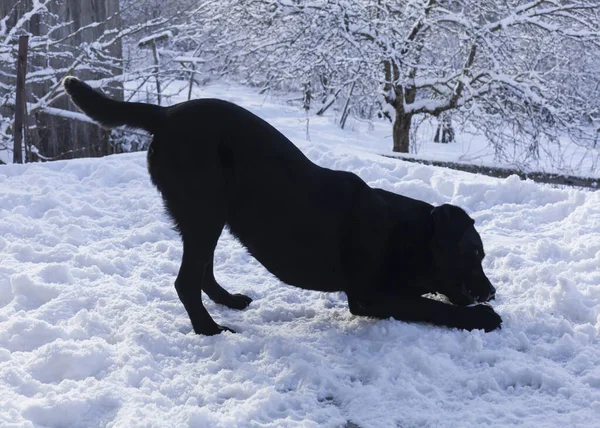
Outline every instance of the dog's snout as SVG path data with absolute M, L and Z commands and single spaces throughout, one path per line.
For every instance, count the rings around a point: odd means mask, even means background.
M 496 299 L 495 298 L 496 292 L 496 288 L 494 286 L 490 285 L 490 290 L 489 295 L 487 299 L 488 301 Z

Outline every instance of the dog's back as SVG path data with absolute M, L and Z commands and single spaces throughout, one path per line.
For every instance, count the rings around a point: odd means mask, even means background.
M 346 172 L 334 171 L 315 165 L 286 137 L 265 121 L 239 106 L 222 100 L 199 99 L 168 108 L 166 128 L 156 134 L 148 155 L 149 170 L 153 181 L 165 199 L 167 208 L 174 219 L 185 217 L 190 228 L 205 220 L 209 211 L 220 211 L 231 231 L 261 264 L 283 281 L 297 286 L 327 291 L 340 290 L 345 279 L 341 272 L 341 257 L 339 245 L 343 235 L 351 225 L 345 220 L 353 209 L 352 202 L 358 188 L 368 189 L 366 184 L 356 176 Z
M 155 135 L 165 133 L 171 137 L 169 143 L 183 154 L 186 159 L 194 155 L 194 151 L 204 151 L 204 146 L 196 149 L 197 145 L 208 145 L 212 143 L 218 143 L 219 156 L 225 167 L 232 166 L 234 154 L 243 159 L 259 156 L 267 157 L 286 168 L 287 161 L 306 165 L 313 164 L 279 131 L 262 119 L 239 106 L 224 100 L 207 98 L 189 101 L 166 107 L 143 103 L 118 101 L 108 97 L 75 77 L 69 76 L 63 80 L 64 89 L 76 106 L 92 119 L 102 125 L 110 128 L 122 126 L 143 129 Z M 238 161 L 235 168 L 254 167 L 251 163 Z

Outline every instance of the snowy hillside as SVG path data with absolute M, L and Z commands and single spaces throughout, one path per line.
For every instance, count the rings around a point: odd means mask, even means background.
M 0 166 L 0 427 L 256 427 L 496 427 L 516 425 L 531 427 L 597 427 L 600 415 L 600 192 L 552 188 L 512 178 L 501 180 L 383 158 L 354 147 L 357 133 L 343 133 L 326 119 L 311 122 L 308 142 L 303 114 L 283 105 L 219 86 L 210 93 L 242 104 L 283 130 L 316 164 L 355 172 L 371 185 L 437 204 L 449 202 L 462 206 L 475 218 L 486 248 L 485 271 L 499 291 L 494 305 L 505 321 L 502 329 L 491 333 L 459 331 L 391 320 L 377 321 L 350 315 L 344 295 L 310 292 L 283 285 L 269 274 L 225 232 L 215 254 L 215 275 L 229 291 L 246 293 L 255 301 L 241 313 L 204 300 L 215 320 L 239 331 L 212 337 L 195 336 L 173 286 L 182 253 L 177 234 L 172 230 L 146 171 L 144 153 L 38 164 Z M 380 143 L 362 139 L 361 145 L 377 149 Z

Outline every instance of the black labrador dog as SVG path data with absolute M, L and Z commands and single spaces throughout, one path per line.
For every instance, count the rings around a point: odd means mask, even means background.
M 87 115 L 106 127 L 125 126 L 147 130 L 154 136 L 148 152 L 148 167 L 152 181 L 158 189 L 183 241 L 183 256 L 175 287 L 197 334 L 212 335 L 231 329 L 216 324 L 202 304 L 202 291 L 214 301 L 230 308 L 243 309 L 253 301 L 243 294 L 231 294 L 218 284 L 213 274 L 213 254 L 223 227 L 228 226 L 231 232 L 263 266 L 283 282 L 300 288 L 329 292 L 346 292 L 350 313 L 377 318 L 429 323 L 457 328 L 493 330 L 500 327 L 502 320 L 489 305 L 468 305 L 493 299 L 496 291 L 482 270 L 483 246 L 472 219 L 461 209 L 452 205 L 433 206 L 424 202 L 370 187 L 355 174 L 318 167 L 283 135 L 268 123 L 237 105 L 217 99 L 194 100 L 168 107 L 112 100 L 74 77 L 66 77 L 64 88 L 75 104 Z M 424 297 L 428 293 L 444 294 L 452 304 Z

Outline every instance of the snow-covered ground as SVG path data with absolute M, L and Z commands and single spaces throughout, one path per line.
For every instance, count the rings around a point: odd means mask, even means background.
M 453 203 L 464 207 L 475 219 L 486 248 L 485 270 L 499 292 L 494 305 L 505 321 L 502 329 L 491 333 L 460 331 L 388 320 L 378 321 L 350 315 L 344 295 L 304 291 L 279 283 L 224 232 L 215 255 L 216 276 L 229 291 L 246 293 L 255 300 L 245 311 L 234 311 L 205 300 L 208 309 L 217 321 L 239 331 L 212 337 L 195 336 L 173 286 L 181 255 L 181 245 L 161 207 L 160 197 L 149 181 L 143 153 L 40 164 L 0 166 L 0 427 L 346 427 L 467 427 L 520 425 L 526 427 L 598 427 L 600 416 L 600 192 L 552 188 L 512 177 L 502 180 L 383 158 L 358 148 L 378 144 L 375 137 L 340 131 L 326 119 L 311 119 L 308 142 L 303 114 L 281 102 L 260 98 L 235 86 L 213 85 L 199 95 L 224 97 L 246 106 L 278 127 L 319 165 L 356 172 L 369 184 L 436 204 Z

